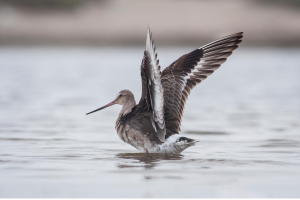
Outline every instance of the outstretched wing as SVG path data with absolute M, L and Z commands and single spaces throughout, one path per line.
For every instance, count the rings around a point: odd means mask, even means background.
M 144 55 L 141 66 L 142 88 L 142 94 L 141 99 L 139 104 L 146 103 L 147 109 L 153 113 L 152 124 L 154 128 L 157 133 L 157 136 L 161 142 L 165 142 L 166 129 L 164 115 L 164 90 L 161 81 L 161 73 L 159 63 L 155 49 L 154 42 L 152 38 L 152 35 L 149 28 L 148 29 L 147 39 L 146 46 L 146 50 L 144 51 Z
M 164 90 L 165 108 L 165 117 L 167 132 L 166 138 L 173 134 L 178 134 L 180 130 L 181 121 L 185 104 L 192 89 L 198 84 L 204 80 L 223 64 L 232 53 L 232 51 L 238 48 L 238 44 L 242 42 L 243 32 L 239 32 L 222 38 L 199 48 L 189 53 L 182 56 L 163 71 L 161 77 Z

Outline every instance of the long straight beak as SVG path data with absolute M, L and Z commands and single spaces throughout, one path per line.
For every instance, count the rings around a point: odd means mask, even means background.
M 112 101 L 112 102 L 102 107 L 88 113 L 86 115 L 96 112 L 108 107 L 113 105 L 116 104 L 116 101 Z

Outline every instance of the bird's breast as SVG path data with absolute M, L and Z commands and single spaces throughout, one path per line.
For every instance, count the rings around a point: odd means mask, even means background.
M 141 151 L 149 152 L 148 151 L 148 149 L 152 148 L 155 146 L 154 142 L 150 141 L 146 134 L 142 133 L 140 130 L 133 127 L 128 123 L 117 122 L 116 125 L 116 130 L 118 135 L 122 141 L 131 145 L 137 149 Z

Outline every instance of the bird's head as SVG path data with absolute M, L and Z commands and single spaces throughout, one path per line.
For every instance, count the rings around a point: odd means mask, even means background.
M 123 105 L 133 102 L 134 102 L 135 105 L 135 103 L 134 96 L 132 92 L 128 90 L 123 90 L 119 92 L 114 100 L 110 103 L 102 107 L 88 113 L 86 115 L 96 112 L 108 107 L 116 104 Z

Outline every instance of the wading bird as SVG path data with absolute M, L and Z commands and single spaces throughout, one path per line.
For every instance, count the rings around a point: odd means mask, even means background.
M 140 69 L 142 81 L 142 93 L 140 101 L 136 104 L 134 96 L 132 92 L 128 90 L 122 90 L 112 102 L 87 114 L 90 114 L 116 104 L 122 105 L 122 108 L 117 119 L 115 127 L 118 135 L 125 142 L 139 150 L 148 153 L 159 153 L 174 154 L 179 153 L 199 141 L 185 137 L 179 135 L 182 117 L 186 101 L 190 92 L 195 86 L 203 81 L 224 63 L 234 50 L 238 48 L 238 44 L 242 42 L 243 32 L 232 34 L 210 43 L 192 51 L 182 56 L 161 72 L 152 35 L 149 28 L 148 29 L 146 44 L 146 48 Z

